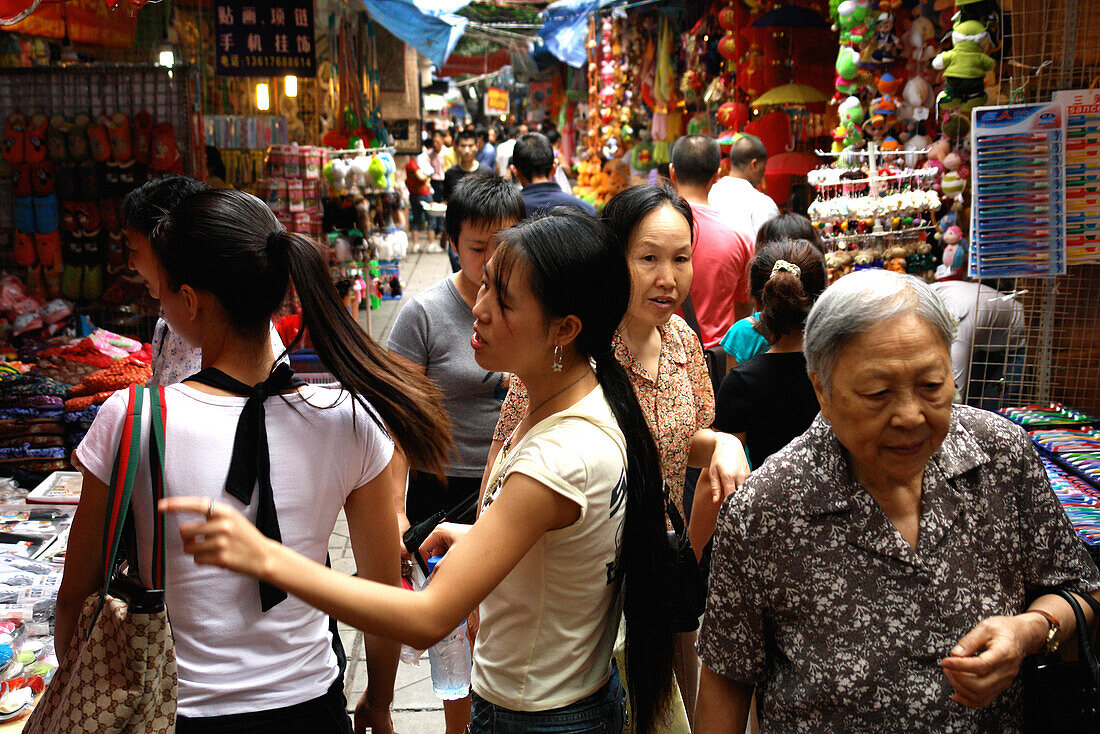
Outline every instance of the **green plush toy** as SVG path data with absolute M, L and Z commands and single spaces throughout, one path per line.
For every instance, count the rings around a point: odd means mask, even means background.
M 944 71 L 945 87 L 937 98 L 937 104 L 946 109 L 960 108 L 965 112 L 988 101 L 984 85 L 984 75 L 994 67 L 994 59 L 983 52 L 988 38 L 987 28 L 980 22 L 972 19 L 958 24 L 952 32 L 953 49 L 938 54 L 932 61 L 933 68 Z

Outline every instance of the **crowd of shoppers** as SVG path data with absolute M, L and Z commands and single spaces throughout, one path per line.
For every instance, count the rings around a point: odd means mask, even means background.
M 715 141 L 690 135 L 674 145 L 669 185 L 635 186 L 613 196 L 597 219 L 552 182 L 558 155 L 541 132 L 493 144 L 489 132 L 461 131 L 450 142 L 437 132 L 410 171 L 420 191 L 449 188 L 445 230 L 457 257 L 457 272 L 407 301 L 384 349 L 358 327 L 335 295 L 320 247 L 284 229 L 258 198 L 180 181 L 127 202 L 133 259 L 162 305 L 165 332 L 189 347 L 158 358 L 179 362 L 166 390 L 167 597 L 179 668 L 177 732 L 350 732 L 333 618 L 365 632 L 369 685 L 356 710 L 357 726 L 387 733 L 399 641 L 423 650 L 470 618 L 473 695 L 446 708 L 447 731 L 494 732 L 745 732 L 754 696 L 762 731 L 1020 731 L 1021 708 L 1017 673 L 1021 659 L 1073 634 L 1077 620 L 1055 589 L 1100 596 L 1100 573 L 1076 537 L 1023 431 L 991 413 L 954 404 L 951 350 L 956 320 L 935 291 L 918 279 L 884 271 L 855 272 L 826 289 L 821 246 L 807 220 L 789 214 L 757 223 L 746 206 L 721 201 L 722 189 L 750 186 L 765 164 L 753 138 L 736 142 L 735 182 L 720 187 Z M 69 646 L 80 604 L 98 582 L 107 484 L 127 408 L 124 393 L 107 401 L 75 456 L 86 478 L 57 605 L 57 650 Z M 295 379 L 270 334 L 272 316 L 291 286 L 302 303 L 302 322 L 340 389 L 310 387 Z M 692 552 L 711 561 L 706 612 L 685 619 L 675 599 L 686 571 L 667 540 L 673 514 L 686 516 Z M 423 591 L 400 589 L 403 531 L 442 510 L 448 517 L 414 551 L 443 557 Z M 358 578 L 325 568 L 327 540 L 341 508 L 348 519 Z M 139 546 L 153 543 L 147 457 L 143 457 L 133 507 Z M 704 344 L 724 346 L 736 363 L 714 398 Z M 704 343 L 677 313 L 691 297 Z M 684 485 L 689 466 L 700 470 L 698 483 Z

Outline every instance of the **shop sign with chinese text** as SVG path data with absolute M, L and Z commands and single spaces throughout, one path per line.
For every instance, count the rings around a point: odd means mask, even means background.
M 292 75 L 306 77 L 315 76 L 314 31 L 314 12 L 312 0 L 275 0 L 269 3 L 256 0 L 214 0 L 216 56 L 216 74 L 224 76 L 279 76 Z
M 491 87 L 487 89 L 485 97 L 485 112 L 490 115 L 503 114 L 507 114 L 509 110 L 509 93 L 505 90 Z

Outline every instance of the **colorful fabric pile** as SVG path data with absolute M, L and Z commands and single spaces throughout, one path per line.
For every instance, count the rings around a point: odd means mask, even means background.
M 71 343 L 29 342 L 22 344 L 19 355 L 26 362 L 0 364 L 0 475 L 15 477 L 21 485 L 32 487 L 51 472 L 70 468 L 67 457 L 87 432 L 101 405 L 116 390 L 150 380 L 150 346 L 100 329 L 86 338 Z

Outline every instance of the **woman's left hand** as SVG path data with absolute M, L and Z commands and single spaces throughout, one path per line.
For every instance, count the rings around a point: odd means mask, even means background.
M 1011 684 L 1018 674 L 1022 660 L 1034 647 L 1037 619 L 1045 629 L 1046 623 L 1036 614 L 1031 619 L 1021 615 L 1016 617 L 995 616 L 983 620 L 960 640 L 948 657 L 941 661 L 941 667 L 955 691 L 951 699 L 967 707 L 983 707 L 988 705 Z
M 719 504 L 729 495 L 736 491 L 739 486 L 744 483 L 751 471 L 743 446 L 736 436 L 727 433 L 715 432 L 715 443 L 709 467 L 708 467 L 712 485 L 714 502 Z
M 217 566 L 262 579 L 267 568 L 273 542 L 267 538 L 250 522 L 236 510 L 223 504 L 204 497 L 170 497 L 160 501 L 159 508 L 161 512 L 190 513 L 204 516 L 202 520 L 181 523 L 180 532 L 184 551 L 194 557 L 196 564 Z

